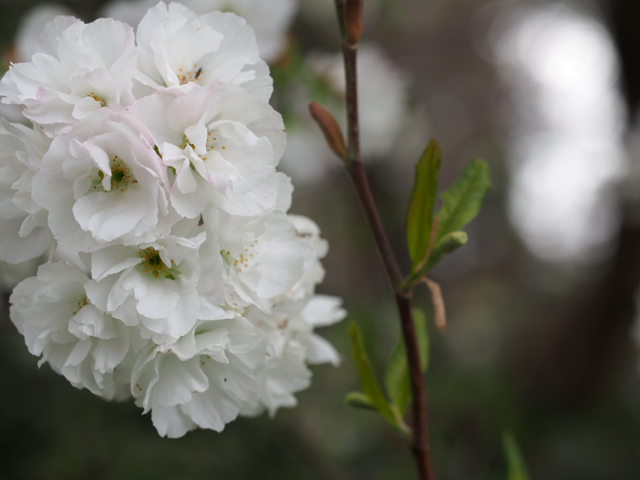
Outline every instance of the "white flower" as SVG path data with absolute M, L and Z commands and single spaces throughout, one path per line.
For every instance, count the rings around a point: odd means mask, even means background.
M 220 255 L 216 248 L 207 250 L 208 258 L 203 259 L 208 269 L 203 271 L 200 256 L 200 249 L 208 235 L 202 231 L 196 235 L 189 238 L 167 235 L 153 242 L 130 246 L 116 245 L 104 248 L 92 254 L 91 261 L 92 279 L 86 287 L 90 300 L 102 309 L 130 326 L 138 326 L 143 337 L 152 338 L 155 343 L 172 343 L 188 333 L 194 326 L 197 320 L 214 320 L 222 317 L 225 312 L 221 307 L 215 305 L 216 297 L 207 301 L 201 298 L 217 289 L 221 294 L 220 275 Z M 206 277 L 202 287 L 200 281 L 202 277 Z M 223 296 L 219 294 L 218 299 L 223 300 Z
M 254 371 L 265 359 L 264 344 L 255 333 L 251 324 L 240 316 L 232 319 L 203 323 L 172 345 L 157 345 L 138 358 L 132 380 L 132 392 L 137 400 L 137 404 L 145 409 L 145 413 L 151 410 L 153 422 L 161 436 L 179 437 L 197 426 L 222 432 L 225 424 L 235 419 L 242 409 L 257 402 L 259 393 Z
M 33 131 L 21 125 L 12 125 L 0 117 L 0 260 L 15 264 L 39 257 L 53 244 L 53 237 L 47 225 L 47 212 L 32 201 L 31 182 L 43 155 L 51 141 L 37 130 Z
M 276 166 L 284 150 L 285 138 L 281 116 L 266 103 L 252 97 L 241 88 L 231 84 L 218 84 L 202 87 L 192 84 L 188 91 L 175 90 L 161 92 L 139 99 L 128 110 L 148 127 L 159 147 L 164 163 L 176 172 L 171 192 L 171 201 L 177 212 L 191 219 L 199 216 L 207 205 L 213 205 L 237 215 L 256 215 L 274 208 L 280 190 L 289 183 L 274 175 Z
M 18 330 L 23 334 L 30 352 L 37 356 L 43 355 L 39 365 L 47 361 L 54 370 L 65 376 L 70 383 L 79 388 L 87 388 L 93 393 L 109 399 L 129 397 L 129 384 L 135 349 L 140 349 L 144 344 L 134 330 L 128 328 L 121 322 L 105 314 L 88 301 L 84 287 L 89 279 L 77 266 L 64 262 L 41 265 L 37 276 L 26 279 L 16 287 L 11 297 L 11 317 Z
M 247 23 L 253 27 L 259 48 L 261 58 L 268 62 L 276 61 L 281 54 L 286 43 L 286 35 L 298 8 L 298 0 L 181 0 L 184 4 L 197 13 L 204 14 L 216 10 L 231 11 L 246 19 Z
M 266 409 L 272 417 L 278 409 L 284 407 L 293 407 L 297 405 L 297 400 L 293 394 L 309 387 L 311 380 L 312 374 L 305 364 L 305 348 L 297 342 L 289 342 L 280 356 L 268 359 L 264 366 L 258 371 L 260 394 L 258 401 L 247 407 L 242 411 L 242 415 L 253 416 L 261 413 Z
M 314 328 L 330 325 L 341 320 L 346 316 L 346 312 L 340 308 L 341 300 L 336 297 L 317 295 L 309 301 L 296 302 L 284 301 L 278 304 L 268 316 L 252 306 L 246 316 L 255 325 L 257 330 L 268 343 L 267 360 L 257 373 L 257 377 L 261 385 L 259 402 L 243 412 L 249 415 L 256 415 L 266 408 L 272 416 L 279 407 L 294 407 L 297 403 L 294 393 L 307 388 L 311 377 L 307 364 L 331 363 L 337 366 L 340 362 L 340 356 L 329 342 L 313 332 Z
M 288 298 L 292 300 L 308 299 L 313 294 L 316 285 L 322 282 L 324 278 L 325 272 L 320 260 L 325 257 L 328 251 L 328 242 L 320 237 L 320 229 L 317 224 L 307 217 L 289 214 L 288 217 L 295 229 L 296 235 L 303 242 L 316 253 L 307 257 L 304 268 L 304 273 L 298 282 L 288 293 Z
M 136 70 L 136 54 L 133 30 L 128 25 L 109 19 L 101 19 L 87 25 L 74 17 L 57 17 L 44 28 L 39 43 L 40 52 L 34 55 L 30 62 L 13 64 L 0 83 L 0 95 L 4 96 L 3 103 L 15 103 L 25 105 L 24 115 L 37 124 L 43 126 L 46 133 L 50 136 L 69 130 L 70 126 L 104 105 L 128 105 L 133 101 L 132 80 Z
M 336 366 L 340 363 L 340 359 L 339 355 L 333 346 L 325 339 L 313 332 L 313 329 L 332 325 L 340 321 L 345 318 L 347 314 L 345 310 L 341 308 L 342 302 L 340 298 L 334 296 L 320 295 L 314 295 L 297 317 L 291 322 L 290 327 L 294 332 L 295 338 L 306 347 L 307 363 L 313 364 L 331 363 Z
M 222 276 L 226 284 L 227 303 L 234 307 L 243 307 L 253 304 L 265 311 L 270 311 L 274 298 L 292 289 L 304 275 L 306 265 L 310 263 L 314 257 L 314 251 L 307 243 L 299 238 L 291 222 L 284 213 L 277 211 L 262 217 L 232 217 L 220 210 L 212 210 L 209 215 L 203 215 L 204 221 L 219 236 L 223 262 Z
M 150 241 L 167 232 L 177 220 L 176 215 L 170 211 L 166 191 L 166 169 L 153 149 L 153 140 L 147 130 L 131 116 L 103 108 L 78 123 L 69 133 L 58 136 L 53 141 L 33 179 L 33 197 L 38 204 L 49 212 L 49 225 L 57 241 L 70 250 L 89 252 L 116 241 L 134 244 L 140 241 Z
M 11 317 L 32 352 L 75 385 L 108 399 L 133 398 L 148 413 L 160 435 L 176 438 L 197 427 L 220 431 L 240 414 L 251 415 L 296 404 L 295 393 L 308 386 L 311 376 L 308 364 L 340 361 L 338 353 L 313 330 L 344 318 L 339 299 L 314 294 L 325 273 L 319 260 L 328 252 L 317 225 L 307 218 L 288 214 L 293 190 L 289 178 L 275 170 L 286 146 L 282 117 L 267 104 L 272 84 L 265 63 L 259 58 L 252 30 L 235 14 L 216 12 L 198 16 L 182 5 L 160 3 L 149 10 L 137 30 L 139 47 L 135 47 L 129 26 L 105 19 L 87 25 L 71 17 L 57 17 L 45 27 L 31 62 L 13 65 L 0 84 L 3 101 L 25 106 L 25 114 L 35 122 L 34 129 L 0 120 L 0 259 L 27 265 L 47 257 L 49 261 L 16 287 L 11 297 Z
M 277 61 L 286 43 L 286 36 L 291 23 L 298 9 L 298 0 L 183 0 L 179 1 L 200 16 L 217 10 L 235 13 L 246 20 L 254 30 L 261 58 L 268 62 Z M 136 26 L 141 20 L 149 8 L 157 5 L 157 0 L 121 0 L 108 3 L 101 11 L 100 16 L 112 18 Z
M 264 101 L 268 101 L 273 91 L 272 82 L 266 63 L 260 59 L 254 33 L 243 19 L 234 14 L 215 11 L 200 17 L 183 5 L 174 2 L 168 6 L 161 2 L 149 10 L 138 26 L 136 37 L 139 48 L 141 73 L 136 76 L 143 83 L 150 86 L 173 87 L 193 82 L 203 86 L 218 81 L 240 85 L 252 95 Z

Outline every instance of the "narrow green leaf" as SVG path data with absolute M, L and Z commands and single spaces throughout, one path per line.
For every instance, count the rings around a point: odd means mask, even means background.
M 433 209 L 435 203 L 439 172 L 442 155 L 440 147 L 436 140 L 431 140 L 421 157 L 416 166 L 415 181 L 414 187 L 407 213 L 407 240 L 413 268 L 423 261 L 429 246 L 433 222 Z
M 376 410 L 376 409 L 367 395 L 363 393 L 359 392 L 351 392 L 347 394 L 345 399 L 347 404 L 352 407 L 372 410 Z
M 415 329 L 420 353 L 421 367 L 422 373 L 426 372 L 429 364 L 430 344 L 427 326 L 426 317 L 423 311 L 419 309 L 414 309 L 413 312 Z
M 392 353 L 386 368 L 385 375 L 385 387 L 393 403 L 397 408 L 401 416 L 403 416 L 411 402 L 412 396 L 405 344 L 401 335 Z
M 385 387 L 394 405 L 396 406 L 401 417 L 403 417 L 412 400 L 412 397 L 406 348 L 401 335 L 390 357 L 385 373 Z M 426 320 L 424 313 L 420 310 L 416 309 L 414 312 L 414 324 L 419 348 L 421 368 L 422 372 L 425 373 L 428 366 L 429 352 L 429 341 Z
M 436 238 L 436 246 L 446 236 L 453 232 L 460 230 L 478 214 L 483 200 L 491 186 L 487 164 L 481 160 L 475 160 L 470 163 L 452 186 L 442 193 L 441 197 L 444 203 L 442 209 L 437 213 L 440 219 L 439 228 Z
M 391 424 L 395 427 L 399 428 L 398 422 L 387 400 L 381 390 L 374 374 L 365 350 L 364 343 L 360 329 L 355 323 L 351 323 L 349 330 L 352 346 L 352 351 L 363 389 L 365 394 L 378 412 Z
M 417 279 L 429 273 L 442 259 L 446 254 L 451 253 L 462 246 L 466 245 L 468 241 L 468 235 L 462 231 L 455 231 L 445 236 L 438 242 L 434 245 L 427 261 L 425 264 L 415 276 Z
M 508 471 L 507 480 L 531 480 L 525 464 L 524 458 L 521 452 L 514 435 L 511 431 L 505 431 L 503 434 L 503 446 L 506 458 Z

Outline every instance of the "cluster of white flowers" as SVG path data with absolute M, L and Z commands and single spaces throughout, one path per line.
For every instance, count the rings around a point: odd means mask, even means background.
M 298 9 L 298 0 L 179 0 L 179 2 L 201 16 L 214 11 L 227 11 L 235 13 L 244 18 L 254 30 L 261 58 L 268 62 L 272 62 L 278 59 L 285 47 L 288 30 Z M 103 17 L 112 18 L 132 24 L 137 24 L 149 8 L 155 5 L 157 0 L 114 0 L 103 7 L 100 13 Z
M 128 25 L 112 19 L 100 19 L 88 25 L 73 17 L 57 17 L 44 27 L 31 61 L 12 65 L 0 83 L 2 103 L 20 105 L 34 128 L 0 121 L 0 260 L 18 264 L 48 253 L 51 260 L 40 267 L 36 276 L 19 283 L 11 297 L 11 317 L 31 351 L 76 386 L 108 399 L 132 398 L 148 413 L 161 436 L 179 437 L 197 426 L 218 431 L 240 414 L 252 415 L 296 404 L 293 394 L 309 385 L 308 364 L 340 361 L 334 348 L 313 330 L 344 318 L 339 299 L 313 293 L 324 274 L 320 261 L 328 249 L 311 219 L 287 214 L 293 189 L 288 178 L 275 170 L 286 144 L 282 117 L 267 104 L 273 90 L 268 68 L 260 57 L 253 30 L 236 14 L 216 11 L 200 16 L 182 5 L 160 3 L 149 9 L 135 31 Z

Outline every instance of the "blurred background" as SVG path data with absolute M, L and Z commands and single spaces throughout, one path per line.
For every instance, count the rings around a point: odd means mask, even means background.
M 427 377 L 431 443 L 437 479 L 489 480 L 506 478 L 500 433 L 510 428 L 518 438 L 534 480 L 628 480 L 640 478 L 640 330 L 636 302 L 640 281 L 640 124 L 636 121 L 640 95 L 640 3 L 636 0 L 447 0 L 366 0 L 365 35 L 359 64 L 363 146 L 370 177 L 382 214 L 404 266 L 409 265 L 403 238 L 404 214 L 412 186 L 413 166 L 431 136 L 439 140 L 444 152 L 440 189 L 446 188 L 469 161 L 478 156 L 488 160 L 494 185 L 478 218 L 468 228 L 470 243 L 443 261 L 432 274 L 443 288 L 450 325 L 445 335 L 431 327 L 431 361 Z M 292 212 L 309 216 L 318 223 L 331 246 L 321 292 L 344 297 L 348 320 L 320 332 L 335 344 L 345 359 L 340 367 L 315 367 L 312 387 L 298 395 L 298 408 L 279 411 L 275 418 L 237 419 L 222 434 L 197 430 L 178 440 L 162 439 L 133 403 L 107 403 L 86 391 L 76 390 L 46 365 L 39 369 L 7 315 L 10 289 L 37 266 L 0 268 L 5 293 L 0 318 L 0 479 L 285 479 L 415 479 L 412 456 L 401 439 L 374 414 L 349 409 L 344 402 L 345 393 L 360 389 L 348 342 L 347 323 L 355 320 L 364 331 L 372 360 L 380 375 L 399 335 L 392 295 L 348 178 L 325 147 L 305 110 L 309 99 L 319 100 L 339 115 L 344 115 L 338 37 L 331 0 L 252 0 L 272 13 L 260 13 L 250 0 L 192 1 L 202 8 L 222 8 L 244 14 L 254 27 L 276 82 L 272 104 L 284 115 L 290 143 L 281 168 L 292 176 L 296 187 Z M 111 3 L 91 0 L 56 3 L 0 0 L 0 37 L 4 66 L 30 58 L 33 40 L 52 14 L 74 14 L 87 22 L 106 14 L 135 24 L 153 1 Z M 431 313 L 428 292 L 418 291 L 416 303 Z M 0 114 L 18 122 L 19 112 L 5 108 Z

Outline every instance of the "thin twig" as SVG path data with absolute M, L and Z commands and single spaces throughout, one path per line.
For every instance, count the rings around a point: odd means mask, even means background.
M 361 162 L 361 156 L 358 113 L 357 78 L 357 49 L 348 46 L 344 43 L 342 47 L 343 54 L 346 80 L 346 91 L 348 130 L 347 134 L 349 153 L 349 158 L 348 162 Z
M 419 349 L 413 317 L 411 299 L 396 293 L 395 297 L 401 321 L 401 328 L 407 352 L 409 367 L 410 381 L 413 393 L 412 414 L 413 441 L 412 449 L 420 475 L 421 480 L 434 480 L 435 478 L 432 467 L 428 438 L 428 419 L 426 397 L 423 375 L 421 368 Z
M 382 222 L 369 185 L 361 156 L 358 115 L 357 78 L 357 48 L 347 45 L 344 34 L 344 0 L 335 0 L 343 39 L 343 52 L 346 80 L 346 95 L 348 130 L 348 157 L 345 165 L 355 188 L 385 267 L 386 272 L 393 287 L 400 318 L 402 332 L 407 352 L 410 375 L 410 381 L 413 394 L 413 443 L 412 448 L 422 480 L 434 480 L 428 443 L 426 394 L 420 363 L 420 357 L 412 311 L 411 292 L 405 292 L 402 288 L 404 278 L 400 269 L 387 234 Z

